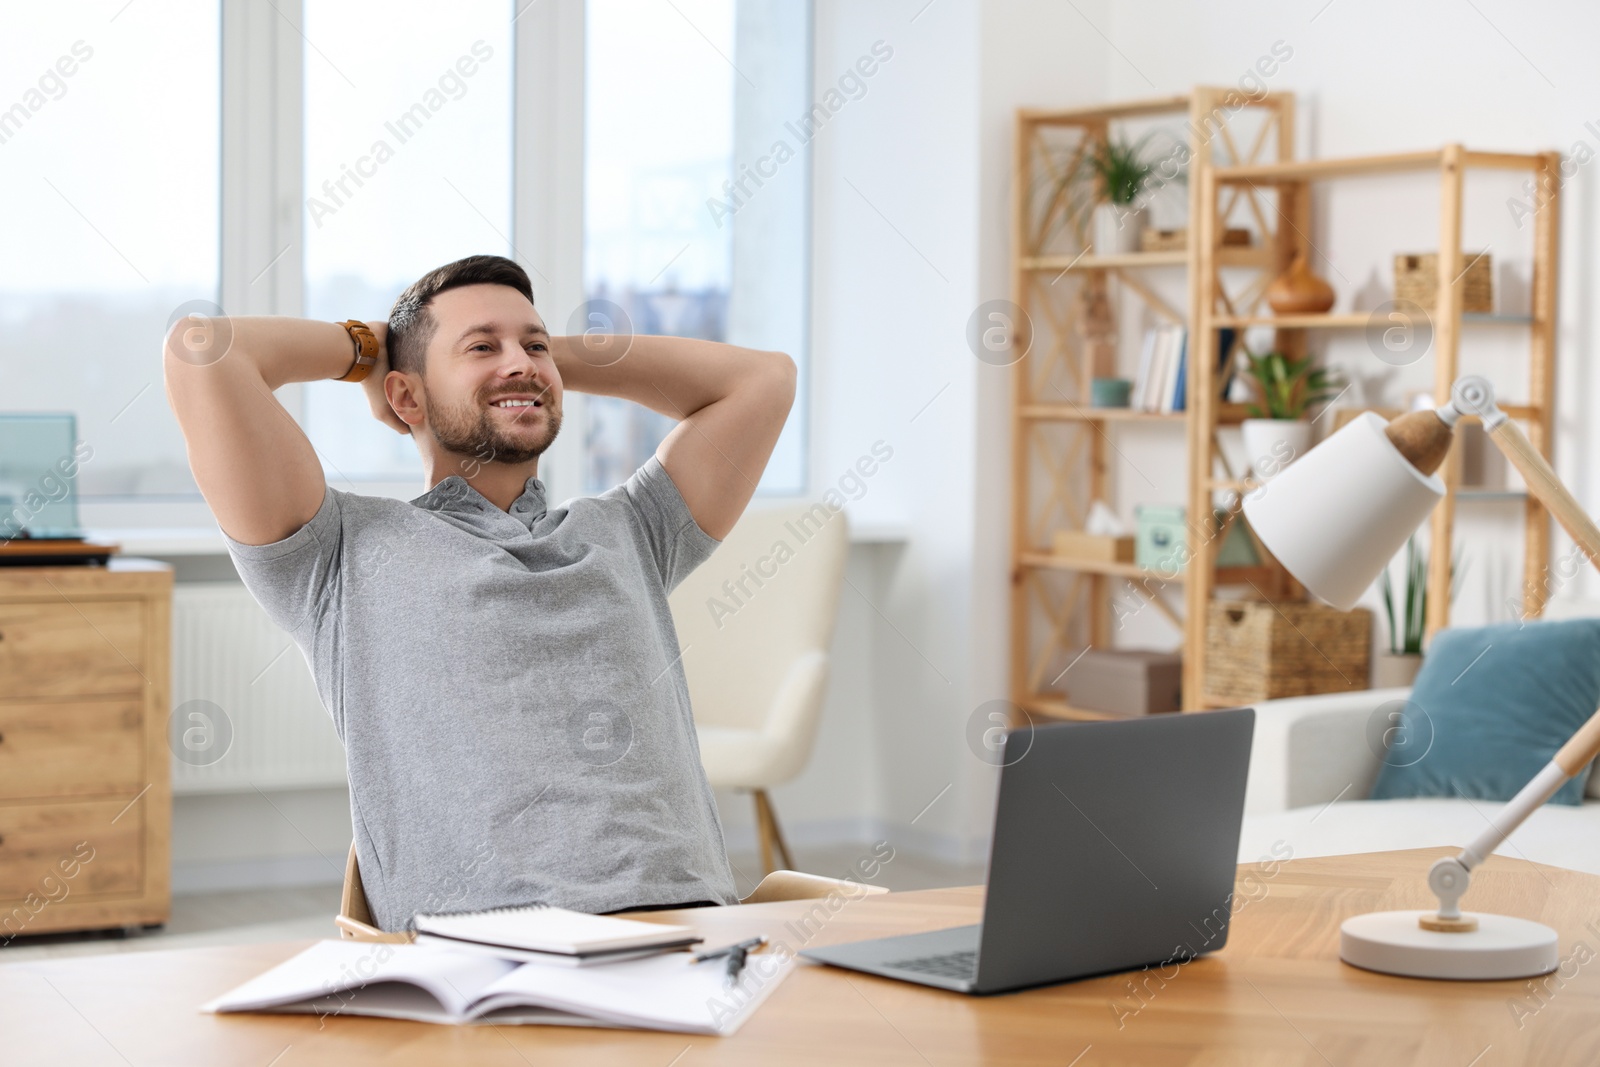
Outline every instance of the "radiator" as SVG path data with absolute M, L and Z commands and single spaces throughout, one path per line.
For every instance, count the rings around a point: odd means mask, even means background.
M 329 716 L 321 704 L 303 654 L 289 637 L 269 620 L 242 585 L 236 582 L 180 582 L 173 587 L 173 716 L 168 733 L 173 755 L 173 791 L 180 794 L 213 793 L 345 785 L 344 753 Z

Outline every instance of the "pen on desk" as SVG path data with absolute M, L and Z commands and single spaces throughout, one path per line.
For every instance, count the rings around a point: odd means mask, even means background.
M 696 954 L 692 957 L 692 961 L 696 963 L 702 962 L 715 958 L 728 956 L 735 952 L 742 952 L 747 953 L 766 944 L 766 938 L 762 936 L 756 936 L 729 946 Z
M 729 953 L 727 959 L 727 967 L 724 982 L 724 988 L 731 989 L 737 985 L 738 978 L 745 965 L 747 953 L 746 949 L 736 945 Z

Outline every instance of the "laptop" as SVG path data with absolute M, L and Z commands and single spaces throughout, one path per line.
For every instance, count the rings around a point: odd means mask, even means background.
M 78 540 L 86 536 L 78 523 L 77 485 L 76 420 L 72 413 L 42 413 L 0 412 L 0 539 L 21 538 L 36 540 Z
M 1005 738 L 982 924 L 803 950 L 799 955 L 831 965 L 965 993 L 990 994 L 1187 959 L 1219 949 L 1226 943 L 1255 713 L 1249 708 L 1196 713 L 1174 713 L 1121 721 L 1070 723 L 1010 730 Z

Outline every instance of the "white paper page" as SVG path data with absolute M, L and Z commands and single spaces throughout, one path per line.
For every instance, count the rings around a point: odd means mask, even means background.
M 793 959 L 770 953 L 752 953 L 736 987 L 725 988 L 726 961 L 719 958 L 696 964 L 689 953 L 677 952 L 600 967 L 572 969 L 528 962 L 492 984 L 472 1010 L 473 1015 L 503 1007 L 529 1003 L 560 1009 L 610 1022 L 653 1029 L 724 1035 L 733 1033 L 794 967 Z
M 418 915 L 415 919 L 416 930 L 460 939 L 531 950 L 571 954 L 671 942 L 694 936 L 694 931 L 687 926 L 651 923 L 609 916 L 593 915 L 551 907 L 531 907 L 461 915 Z
M 448 1015 L 461 1017 L 469 1005 L 497 980 L 516 970 L 515 963 L 488 956 L 410 944 L 366 943 L 348 940 L 324 940 L 259 976 L 202 1006 L 201 1010 L 215 1012 L 268 1010 L 303 1001 L 339 1002 L 338 1014 L 362 1014 L 364 987 L 386 982 L 407 982 L 428 991 Z M 375 994 L 373 1001 L 393 999 Z

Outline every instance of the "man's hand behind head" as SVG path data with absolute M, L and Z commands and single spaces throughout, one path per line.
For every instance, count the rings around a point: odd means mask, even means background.
M 366 322 L 377 339 L 379 348 L 376 362 L 364 380 L 360 383 L 365 393 L 374 417 L 399 433 L 409 435 L 412 430 L 396 413 L 388 401 L 385 389 L 385 381 L 391 369 L 387 341 L 387 321 Z

